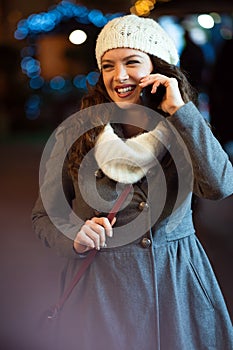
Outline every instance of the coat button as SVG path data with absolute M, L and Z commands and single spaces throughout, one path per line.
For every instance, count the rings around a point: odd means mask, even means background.
M 95 177 L 99 179 L 103 178 L 104 176 L 104 174 L 101 169 L 97 169 L 94 174 L 95 174 Z
M 149 169 L 147 173 L 147 176 L 152 177 L 153 173 L 152 169 Z
M 143 201 L 138 205 L 140 206 L 138 206 L 141 211 L 145 210 L 143 209 L 148 210 L 149 208 L 149 204 Z
M 149 238 L 145 237 L 141 240 L 141 246 L 144 248 L 149 248 L 151 245 L 151 240 Z

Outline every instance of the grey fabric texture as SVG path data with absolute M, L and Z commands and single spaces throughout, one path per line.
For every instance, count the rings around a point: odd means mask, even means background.
M 94 261 L 78 284 L 65 304 L 56 322 L 57 330 L 55 337 L 56 349 L 81 350 L 100 349 L 107 350 L 233 350 L 233 327 L 221 291 L 207 256 L 195 233 L 192 218 L 191 206 L 193 193 L 200 197 L 216 200 L 223 199 L 233 193 L 233 169 L 227 155 L 213 135 L 209 127 L 195 106 L 190 101 L 167 119 L 174 126 L 184 141 L 191 156 L 194 179 L 193 188 L 190 189 L 188 179 L 175 213 L 173 209 L 176 200 L 178 183 L 175 164 L 170 160 L 164 159 L 162 165 L 166 180 L 167 196 L 163 210 L 156 220 L 153 219 L 160 199 L 160 180 L 156 170 L 150 174 L 152 193 L 148 194 L 147 179 L 143 179 L 134 185 L 134 192 L 131 202 L 118 214 L 116 227 L 122 227 L 140 214 L 141 218 L 139 227 L 132 226 L 128 230 L 138 230 L 137 238 L 121 246 L 117 246 L 117 237 L 115 247 L 102 249 L 98 253 Z M 35 232 L 46 245 L 55 249 L 61 255 L 67 257 L 67 263 L 61 276 L 61 293 L 65 290 L 85 257 L 74 252 L 73 241 L 57 230 L 52 223 L 43 207 L 40 196 L 33 209 L 32 218 Z M 86 204 L 80 192 L 77 181 L 71 179 L 67 171 L 67 164 L 64 163 L 63 182 L 66 198 L 83 220 L 96 216 L 95 209 Z M 112 202 L 116 196 L 116 183 L 104 175 L 96 181 L 100 194 Z M 60 200 L 56 190 L 56 157 L 53 157 L 54 174 L 53 178 L 45 178 L 45 184 L 50 190 L 52 203 Z M 61 221 L 74 238 L 80 227 L 73 226 L 69 221 L 69 213 L 61 213 Z M 144 248 L 141 243 L 143 237 L 149 238 L 152 242 L 151 246 Z M 140 211 L 141 202 L 149 202 L 149 210 Z M 183 170 L 185 175 L 191 171 L 186 164 Z M 134 237 L 134 232 L 125 232 L 125 234 Z M 88 191 L 88 177 L 85 181 Z M 172 224 L 168 230 L 168 222 Z

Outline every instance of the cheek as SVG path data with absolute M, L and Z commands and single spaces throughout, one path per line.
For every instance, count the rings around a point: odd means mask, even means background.
M 138 74 L 136 79 L 139 83 L 141 79 L 149 75 L 150 73 L 150 71 L 146 70 L 142 71 L 141 70 L 140 74 Z
M 151 74 L 152 70 L 153 72 L 153 67 L 151 66 L 152 67 L 148 66 L 150 67 L 145 67 L 138 72 L 138 78 L 140 79 L 150 74 Z
M 146 74 L 148 75 L 152 73 L 153 69 L 154 69 L 152 64 L 148 66 L 146 70 Z
M 111 85 L 110 83 L 110 79 L 107 77 L 103 75 L 103 81 L 106 89 L 109 90 Z
M 103 82 L 107 93 L 110 98 L 111 98 L 112 92 L 111 88 L 111 84 L 110 79 L 109 79 L 103 75 Z
M 107 82 L 105 75 L 103 73 L 103 82 L 106 87 L 106 80 Z

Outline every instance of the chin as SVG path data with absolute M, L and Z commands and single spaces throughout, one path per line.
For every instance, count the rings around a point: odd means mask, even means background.
M 117 101 L 115 102 L 118 107 L 122 109 L 132 109 L 136 107 L 139 103 L 133 102 L 121 102 Z

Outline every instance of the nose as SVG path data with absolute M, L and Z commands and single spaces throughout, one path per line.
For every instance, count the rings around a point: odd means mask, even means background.
M 124 82 L 129 79 L 129 76 L 126 69 L 125 69 L 124 65 L 119 65 L 115 67 L 115 75 L 114 77 L 115 81 L 120 82 L 120 83 Z

